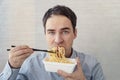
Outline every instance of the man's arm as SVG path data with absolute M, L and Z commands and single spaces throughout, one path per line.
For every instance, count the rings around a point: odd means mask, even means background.
M 15 80 L 18 74 L 19 70 L 20 69 L 12 69 L 9 64 L 8 61 L 3 71 L 2 72 L 1 74 L 0 72 L 0 80 Z
M 34 51 L 30 48 L 28 47 L 30 46 L 24 45 L 20 45 L 22 46 L 17 46 L 11 49 L 9 53 L 8 63 L 6 65 L 3 71 L 0 75 L 0 80 L 15 80 L 18 74 L 19 70 L 19 69 L 23 63 L 26 58 L 30 56 L 33 52 Z
M 101 66 L 99 62 L 98 64 L 96 64 L 92 71 L 92 79 L 90 80 L 105 80 L 105 76 L 104 76 L 102 67 Z

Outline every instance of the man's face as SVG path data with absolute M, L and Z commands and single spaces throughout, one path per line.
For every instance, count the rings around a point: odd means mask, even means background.
M 73 41 L 76 37 L 76 32 L 77 34 L 76 29 L 74 33 L 73 30 L 71 22 L 67 17 L 60 15 L 53 15 L 49 18 L 48 19 L 46 23 L 46 31 L 45 29 L 46 38 L 48 45 L 49 49 L 50 48 L 58 46 L 61 46 L 65 48 L 65 52 L 66 52 L 65 56 L 68 57 L 70 56 L 72 44 L 73 44 Z

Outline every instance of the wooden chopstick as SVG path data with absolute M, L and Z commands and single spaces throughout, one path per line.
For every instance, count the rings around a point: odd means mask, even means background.
M 41 51 L 45 52 L 56 53 L 54 52 L 51 50 L 52 51 L 48 50 L 36 49 L 32 48 L 34 52 L 35 51 Z
M 47 50 L 37 49 L 32 48 L 33 51 L 40 51 L 44 52 L 55 53 L 55 52 L 51 50 Z M 10 51 L 12 49 L 7 49 L 7 51 Z M 17 47 L 13 45 L 12 45 L 11 47 Z

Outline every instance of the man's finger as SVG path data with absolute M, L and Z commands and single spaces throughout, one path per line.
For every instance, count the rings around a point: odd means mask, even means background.
M 61 76 L 65 78 L 71 77 L 71 74 L 63 71 L 62 70 L 58 70 L 57 73 Z
M 11 48 L 12 52 L 16 52 L 16 51 L 28 48 L 30 47 L 26 45 L 21 45 L 19 46 L 18 46 Z
M 77 56 L 76 60 L 77 64 L 77 69 L 81 68 L 80 60 Z

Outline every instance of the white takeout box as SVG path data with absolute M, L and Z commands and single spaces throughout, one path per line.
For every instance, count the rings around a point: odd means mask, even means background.
M 45 61 L 45 59 L 43 59 L 43 61 L 46 71 L 53 72 L 57 72 L 58 70 L 62 70 L 68 73 L 72 73 L 76 65 L 77 64 L 75 59 L 73 59 L 67 58 L 72 62 L 74 63 L 63 63 L 53 62 Z

